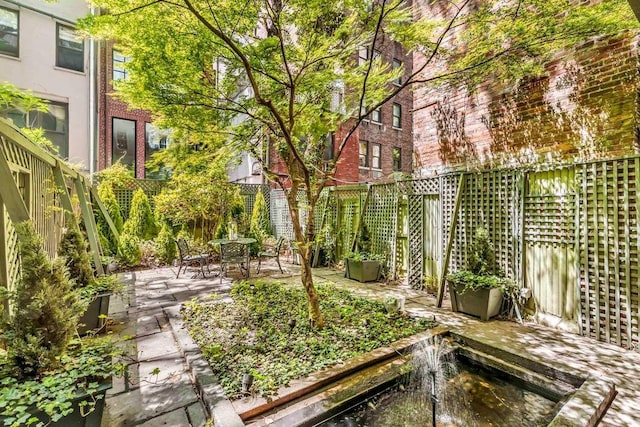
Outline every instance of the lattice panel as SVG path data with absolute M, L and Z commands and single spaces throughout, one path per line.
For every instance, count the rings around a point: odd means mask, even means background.
M 517 212 L 519 208 L 516 172 L 511 171 L 485 171 L 466 175 L 454 244 L 451 256 L 450 272 L 464 267 L 466 263 L 468 245 L 472 242 L 476 229 L 480 227 L 486 228 L 493 243 L 498 264 L 509 277 L 516 277 L 520 267 L 516 265 L 517 257 L 517 246 L 515 242 L 518 237 L 519 225 L 513 220 L 518 217 Z M 448 231 L 455 202 L 455 194 L 457 190 L 457 181 L 454 189 L 453 181 L 445 180 L 447 187 L 447 200 L 443 199 L 445 209 L 450 209 L 445 216 L 445 236 Z
M 125 221 L 128 219 L 129 212 L 134 192 L 140 187 L 148 197 L 152 208 L 154 207 L 154 196 L 160 193 L 166 182 L 165 180 L 136 179 L 126 188 L 114 188 L 114 193 L 120 207 L 121 212 Z
M 426 179 L 422 179 L 411 181 L 413 194 L 440 194 L 440 178 L 428 178 Z
M 422 195 L 413 195 L 408 197 L 409 231 L 408 235 L 409 243 L 408 284 L 413 288 L 418 289 L 422 289 L 423 285 L 422 277 L 423 267 L 423 232 L 424 226 L 423 222 L 424 216 L 424 204 Z
M 532 243 L 542 245 L 573 245 L 575 240 L 575 214 L 576 207 L 574 194 L 568 194 L 566 195 L 548 195 L 526 196 L 524 200 L 525 215 L 524 230 L 525 239 L 528 243 Z
M 293 229 L 285 195 L 283 191 L 274 189 L 270 193 L 270 217 L 275 237 L 285 236 L 288 240 L 293 240 Z
M 640 158 L 600 162 L 585 165 L 578 169 L 578 181 L 580 185 L 580 262 L 581 324 L 584 335 L 630 348 L 638 345 L 639 337 L 640 307 L 639 296 L 640 278 L 638 258 L 640 254 Z
M 369 199 L 364 216 L 364 221 L 368 228 L 372 244 L 371 250 L 373 253 L 387 255 L 388 267 L 392 276 L 396 274 L 396 247 L 398 203 L 398 197 L 395 184 L 371 185 Z
M 26 169 L 30 169 L 30 157 L 29 153 L 16 144 L 4 137 L 2 137 L 0 146 L 3 151 L 8 162 L 15 164 L 22 168 Z

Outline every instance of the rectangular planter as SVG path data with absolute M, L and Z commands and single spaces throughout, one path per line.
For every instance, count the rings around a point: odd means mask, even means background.
M 102 417 L 104 409 L 106 391 L 112 387 L 110 379 L 107 383 L 100 385 L 97 391 L 93 395 L 83 394 L 78 396 L 71 401 L 73 411 L 56 422 L 50 421 L 49 417 L 45 413 L 35 409 L 28 409 L 28 412 L 38 419 L 43 425 L 65 427 L 100 427 L 102 423 Z M 91 412 L 83 415 L 80 408 L 80 403 L 93 401 L 95 399 L 95 409 Z M 0 425 L 4 425 L 4 417 L 0 416 Z
M 456 312 L 460 312 L 478 317 L 482 320 L 485 321 L 499 314 L 503 298 L 503 292 L 497 288 L 472 290 L 468 290 L 461 294 L 463 286 L 454 284 L 449 281 L 449 287 L 451 299 L 452 310 Z
M 103 294 L 99 294 L 89 305 L 85 313 L 79 319 L 78 333 L 81 335 L 85 335 L 91 332 L 95 333 L 106 332 L 106 317 L 108 314 L 111 293 L 105 293 Z
M 345 277 L 362 282 L 376 281 L 379 279 L 381 271 L 381 263 L 378 261 L 356 261 L 348 259 L 345 259 Z

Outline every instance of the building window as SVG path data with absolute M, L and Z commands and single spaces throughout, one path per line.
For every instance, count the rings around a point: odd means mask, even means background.
M 15 10 L 0 7 L 0 53 L 3 54 L 15 57 L 19 57 L 19 12 Z
M 112 164 L 119 162 L 126 166 L 131 166 L 135 171 L 136 151 L 136 121 L 117 118 L 112 118 Z
M 44 135 L 55 147 L 59 156 L 63 158 L 68 158 L 68 131 L 69 127 L 68 120 L 68 108 L 67 104 L 51 101 L 47 101 L 47 111 L 36 111 L 24 112 L 16 109 L 8 111 L 6 115 L 17 127 L 24 128 L 40 128 L 44 130 Z
M 325 148 L 323 154 L 323 161 L 327 162 L 333 160 L 334 154 L 334 143 L 335 145 L 334 138 L 334 134 L 332 133 L 328 133 L 325 139 Z
M 396 171 L 400 171 L 402 166 L 401 159 L 401 148 L 397 147 L 393 147 L 392 153 L 393 157 L 393 170 Z
M 128 79 L 128 73 L 125 64 L 130 61 L 130 58 L 115 50 L 113 50 L 113 75 L 112 80 L 115 81 L 120 80 L 124 80 Z
M 381 108 L 379 107 L 371 111 L 371 120 L 372 122 L 381 123 L 382 119 L 381 114 Z
M 401 129 L 402 127 L 401 123 L 402 113 L 402 109 L 400 104 L 394 103 L 393 106 L 393 119 L 392 124 L 393 128 Z
M 84 71 L 84 41 L 79 39 L 74 29 L 57 23 L 57 41 L 56 62 L 56 66 L 81 72 Z
M 161 129 L 150 123 L 145 123 L 145 178 L 154 179 L 165 179 L 169 176 L 169 171 L 165 169 L 160 170 L 154 167 L 150 167 L 148 163 L 151 159 L 153 154 L 167 148 L 170 144 L 172 131 L 165 129 Z
M 371 165 L 373 169 L 381 169 L 381 145 L 377 143 L 371 143 Z
M 360 141 L 359 146 L 359 166 L 362 167 L 368 167 L 369 165 L 368 145 L 369 145 L 367 141 Z
M 368 60 L 368 49 L 365 47 L 361 48 L 360 48 L 358 52 L 358 65 L 362 65 L 366 63 Z
M 392 62 L 394 72 L 398 72 L 398 71 L 402 66 L 402 62 L 399 60 L 394 58 Z M 402 75 L 400 75 L 400 76 L 393 80 L 393 84 L 400 86 L 402 83 Z

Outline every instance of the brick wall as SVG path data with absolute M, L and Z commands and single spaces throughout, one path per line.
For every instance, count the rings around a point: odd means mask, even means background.
M 99 130 L 98 143 L 98 170 L 103 169 L 111 165 L 114 160 L 112 150 L 112 126 L 113 118 L 131 120 L 136 122 L 135 130 L 136 158 L 135 177 L 140 178 L 145 178 L 145 124 L 152 122 L 150 113 L 143 110 L 132 109 L 125 103 L 116 99 L 112 96 L 113 90 L 112 82 L 113 68 L 113 42 L 101 43 L 99 56 L 98 113 Z
M 433 89 L 424 87 L 414 88 L 414 142 L 416 175 L 426 176 L 436 171 L 459 167 L 464 163 L 471 166 L 490 167 L 508 164 L 513 165 L 535 162 L 582 160 L 622 156 L 638 152 L 636 133 L 636 119 L 638 83 L 638 37 L 629 32 L 618 37 L 588 41 L 571 51 L 559 53 L 554 61 L 546 65 L 546 77 L 531 80 L 512 90 L 505 90 L 487 82 L 472 93 L 461 86 Z M 414 66 L 418 66 L 421 59 L 416 57 Z
M 375 182 L 386 181 L 394 173 L 393 166 L 393 147 L 401 148 L 401 170 L 396 172 L 402 172 L 408 174 L 412 173 L 413 139 L 413 121 L 412 117 L 413 103 L 413 96 L 410 90 L 405 89 L 381 107 L 381 124 L 370 121 L 363 122 L 360 127 L 359 139 L 374 143 L 381 144 L 381 170 L 375 171 L 371 168 L 359 168 L 358 182 Z M 395 59 L 403 63 L 405 71 L 403 81 L 410 75 L 413 65 L 413 55 L 405 52 L 401 45 L 385 38 L 380 47 L 383 61 L 389 64 Z M 402 109 L 401 122 L 401 128 L 397 129 L 392 126 L 393 115 L 392 111 L 394 102 L 400 104 Z M 356 145 L 355 157 L 355 165 L 358 165 L 359 151 Z M 395 88 L 390 83 L 390 88 Z

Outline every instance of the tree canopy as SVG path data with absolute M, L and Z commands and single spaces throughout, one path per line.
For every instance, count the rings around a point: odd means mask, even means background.
M 262 165 L 266 176 L 286 190 L 295 236 L 302 255 L 302 280 L 310 299 L 310 317 L 322 324 L 308 261 L 315 233 L 314 210 L 321 191 L 331 179 L 343 151 L 364 118 L 403 90 L 418 84 L 441 84 L 452 80 L 471 86 L 487 78 L 514 82 L 523 76 L 543 72 L 542 63 L 556 50 L 595 35 L 613 34 L 638 24 L 628 4 L 621 0 L 606 1 L 593 6 L 566 0 L 474 0 L 405 2 L 401 0 L 262 0 L 256 1 L 206 0 L 101 0 L 96 3 L 109 14 L 87 18 L 82 24 L 90 33 L 117 41 L 118 49 L 132 59 L 126 64 L 131 78 L 118 84 L 121 96 L 133 106 L 150 110 L 186 144 L 197 144 L 212 152 L 224 146 L 216 155 L 222 157 L 243 150 L 264 161 L 267 141 L 285 170 L 273 169 L 266 162 Z M 383 60 L 377 52 L 397 44 L 417 58 L 410 73 Z M 341 126 L 344 130 L 335 144 L 334 156 L 326 168 L 320 167 L 327 143 L 326 135 Z M 309 213 L 302 225 L 297 201 L 300 190 L 305 194 Z

